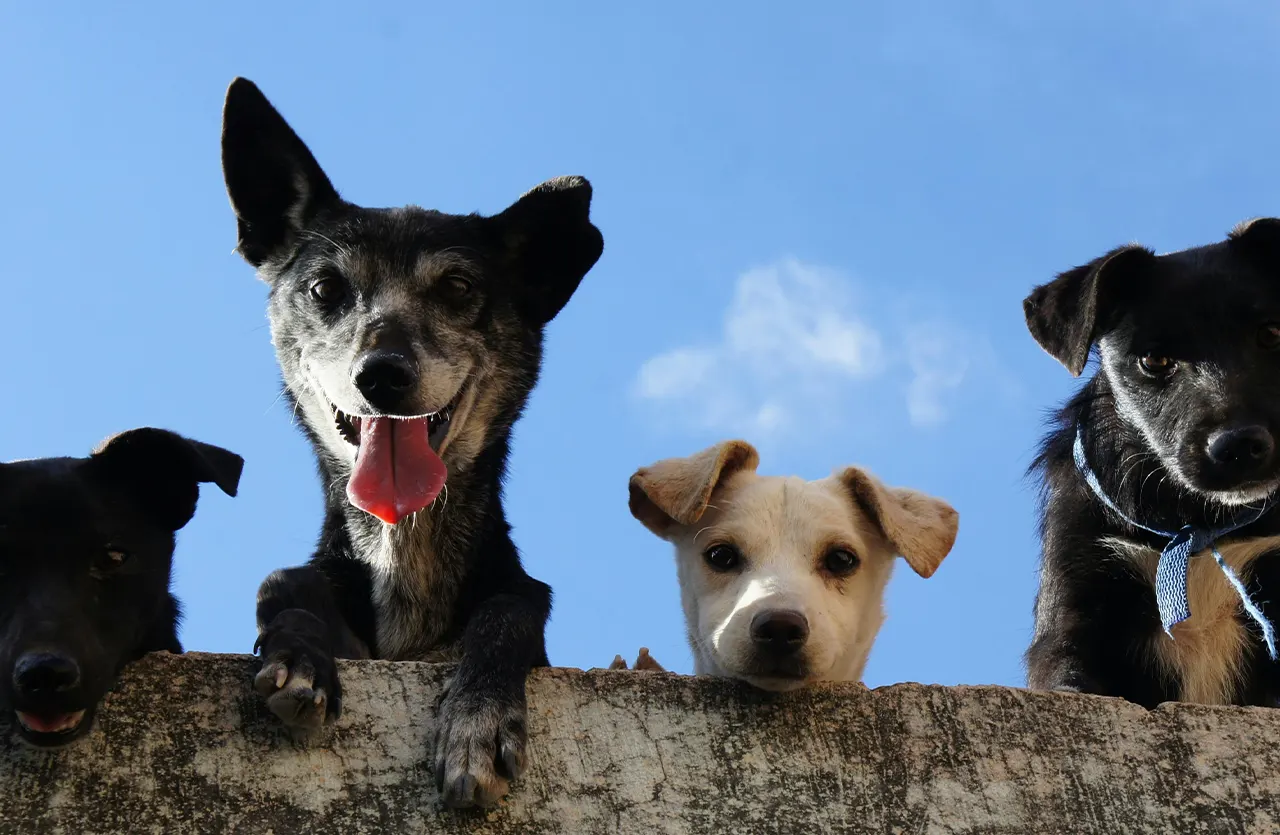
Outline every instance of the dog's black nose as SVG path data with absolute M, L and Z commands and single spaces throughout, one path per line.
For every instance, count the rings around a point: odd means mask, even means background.
M 1248 425 L 1219 431 L 1211 435 L 1208 442 L 1207 453 L 1211 461 L 1220 466 L 1231 470 L 1233 474 L 1244 477 L 1259 469 L 1268 465 L 1272 460 L 1275 450 L 1275 440 L 1266 428 L 1258 425 Z
M 753 617 L 750 626 L 751 639 L 759 646 L 777 654 L 787 654 L 796 652 L 802 647 L 809 634 L 809 626 L 806 618 L 802 613 L 792 610 L 767 610 L 758 613 Z
M 14 667 L 13 682 L 16 691 L 25 696 L 46 696 L 67 691 L 76 687 L 80 681 L 80 669 L 74 660 L 58 654 L 43 651 L 26 653 L 19 657 Z
M 406 396 L 413 392 L 418 382 L 418 373 L 414 364 L 401 353 L 386 351 L 372 351 L 364 356 L 354 376 L 354 385 L 374 407 L 381 410 L 393 411 L 401 405 Z

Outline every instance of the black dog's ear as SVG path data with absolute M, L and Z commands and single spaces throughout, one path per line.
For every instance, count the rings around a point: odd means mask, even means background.
M 1099 327 L 1108 312 L 1108 303 L 1114 294 L 1113 284 L 1117 275 L 1153 262 L 1156 256 L 1150 249 L 1131 245 L 1115 249 L 1090 263 L 1062 273 L 1053 281 L 1035 288 L 1022 304 L 1027 325 L 1036 342 L 1075 376 L 1079 376 L 1087 363 L 1090 351 L 1099 334 Z
M 1228 236 L 1228 242 L 1232 247 L 1244 252 L 1246 256 L 1270 265 L 1280 264 L 1280 219 L 1264 217 L 1246 221 L 1238 225 Z
M 499 223 L 503 242 L 519 273 L 520 295 L 526 313 L 542 325 L 551 321 L 568 301 L 585 275 L 598 260 L 603 250 L 603 236 L 589 219 L 592 189 L 585 177 L 569 176 L 550 180 L 529 191 L 515 203 L 494 218 Z
M 170 530 L 179 530 L 189 522 L 195 512 L 200 483 L 214 483 L 229 496 L 235 497 L 244 463 L 241 457 L 225 449 L 186 438 L 170 431 L 153 428 L 141 428 L 124 432 L 107 439 L 93 454 L 91 460 L 114 481 L 125 483 L 143 502 L 145 508 Z
M 286 256 L 296 242 L 297 233 L 325 206 L 340 201 L 339 196 L 307 147 L 254 83 L 244 78 L 236 78 L 228 89 L 224 106 L 221 144 L 224 178 L 238 225 L 238 251 L 254 267 Z

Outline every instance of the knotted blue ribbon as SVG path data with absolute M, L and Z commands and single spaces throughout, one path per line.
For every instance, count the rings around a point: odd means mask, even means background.
M 1226 562 L 1216 545 L 1216 540 L 1256 522 L 1274 507 L 1275 497 L 1269 497 L 1262 507 L 1249 510 L 1230 524 L 1219 529 L 1209 529 L 1186 525 L 1175 533 L 1148 527 L 1126 516 L 1106 494 L 1086 459 L 1081 428 L 1077 428 L 1073 450 L 1075 465 L 1096 497 L 1110 510 L 1128 524 L 1168 540 L 1159 557 L 1156 574 L 1156 595 L 1159 614 L 1164 631 L 1172 638 L 1171 628 L 1190 617 L 1187 582 L 1190 561 L 1193 556 L 1207 549 L 1211 550 L 1217 564 L 1240 598 L 1245 611 L 1260 628 L 1271 659 L 1277 660 L 1275 629 L 1250 596 L 1241 580 Z

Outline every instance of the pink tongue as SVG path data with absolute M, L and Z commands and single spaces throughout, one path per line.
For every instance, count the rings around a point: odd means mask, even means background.
M 394 524 L 430 504 L 442 490 L 447 476 L 446 466 L 428 443 L 428 419 L 361 418 L 360 423 L 360 441 L 355 466 L 347 487 L 348 498 L 353 505 L 389 524 Z

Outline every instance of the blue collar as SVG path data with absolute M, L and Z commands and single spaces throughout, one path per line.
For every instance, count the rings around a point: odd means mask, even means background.
M 1078 426 L 1074 442 L 1073 455 L 1075 465 L 1096 497 L 1109 509 L 1127 524 L 1168 540 L 1158 559 L 1155 587 L 1159 614 L 1164 631 L 1172 637 L 1171 628 L 1190 617 L 1187 587 L 1187 576 L 1191 557 L 1209 548 L 1219 567 L 1240 598 L 1244 609 L 1260 629 L 1271 659 L 1277 660 L 1276 636 L 1272 625 L 1249 595 L 1242 582 L 1226 562 L 1216 546 L 1216 540 L 1256 522 L 1275 506 L 1275 496 L 1269 497 L 1260 508 L 1250 509 L 1230 524 L 1215 530 L 1187 525 L 1175 533 L 1148 527 L 1126 516 L 1106 494 L 1085 457 L 1082 427 Z

